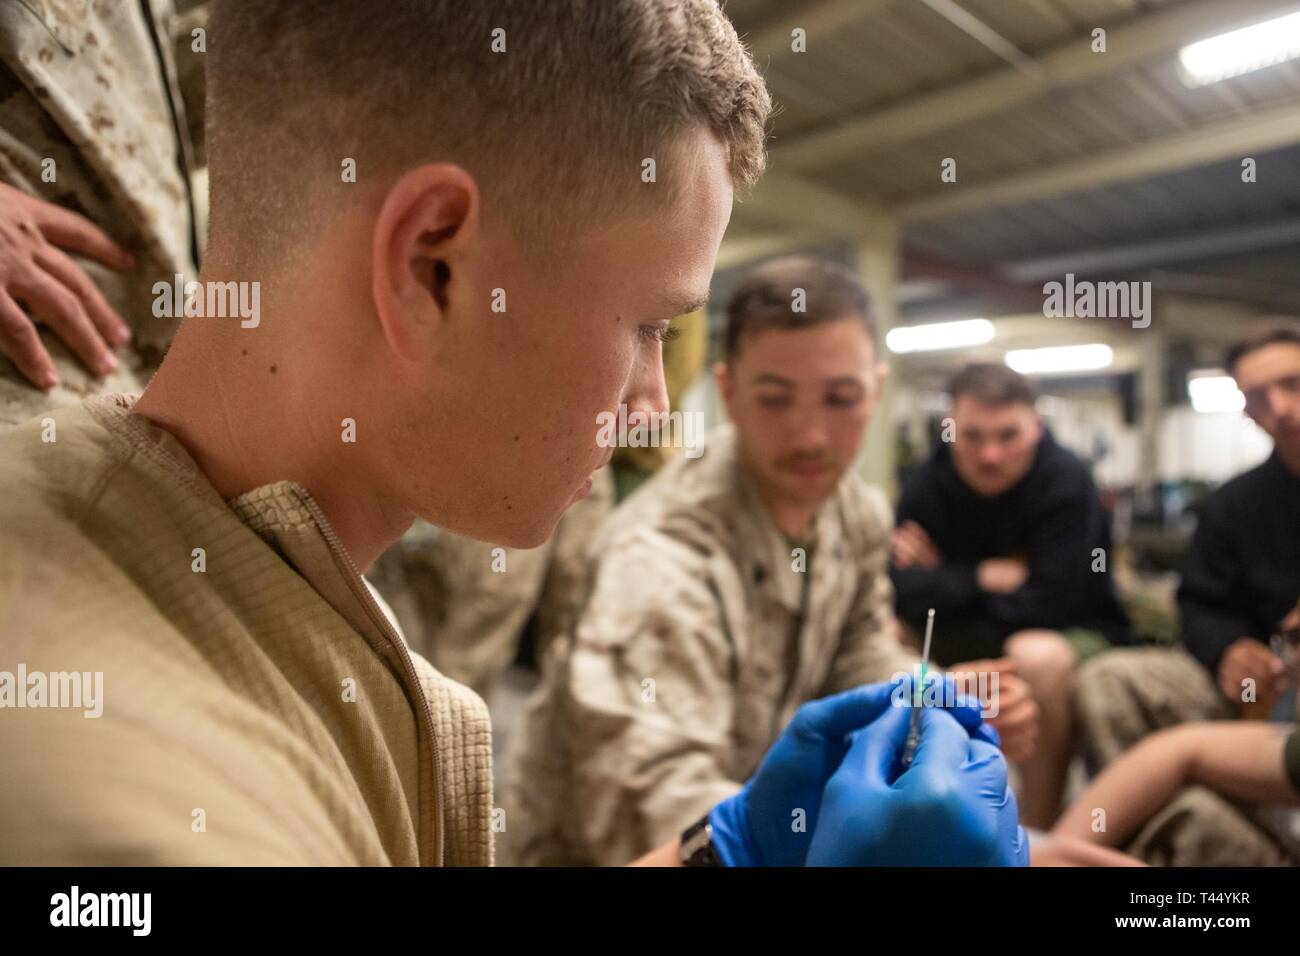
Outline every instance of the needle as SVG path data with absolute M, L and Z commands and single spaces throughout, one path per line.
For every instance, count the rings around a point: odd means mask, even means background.
M 923 689 L 925 685 L 931 649 L 935 611 L 932 607 L 928 612 L 922 658 L 920 662 L 918 682 L 913 695 L 913 712 L 911 716 L 909 729 L 902 758 L 902 767 L 907 770 L 913 761 L 920 739 L 920 724 Z

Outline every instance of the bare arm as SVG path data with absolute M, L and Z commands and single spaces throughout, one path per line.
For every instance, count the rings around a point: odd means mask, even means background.
M 1101 774 L 1062 817 L 1052 832 L 1105 846 L 1122 847 L 1186 784 L 1202 784 L 1225 796 L 1256 803 L 1300 805 L 1300 794 L 1293 787 L 1284 768 L 1283 747 L 1294 726 L 1237 722 L 1204 722 L 1183 725 L 1156 733 L 1137 744 Z M 1094 832 L 1094 821 L 1104 820 L 1104 828 Z
M 1031 833 L 1031 866 L 1038 867 L 1141 867 L 1146 865 L 1140 860 L 1124 853 L 1083 840 L 1054 833 Z
M 628 865 L 646 867 L 678 867 L 682 866 L 679 856 L 680 838 L 675 839 L 652 851 Z

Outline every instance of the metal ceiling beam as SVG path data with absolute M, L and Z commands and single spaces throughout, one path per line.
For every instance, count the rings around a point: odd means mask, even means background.
M 1130 271 L 1168 264 L 1210 259 L 1287 246 L 1300 246 L 1300 217 L 1245 227 L 1236 227 L 1191 235 L 1074 251 L 1010 264 L 999 268 L 998 273 L 1011 281 L 1033 283 L 1060 276 L 1067 272 L 1083 275 Z
M 905 100 L 895 105 L 801 137 L 775 148 L 772 154 L 784 163 L 804 167 L 835 164 L 866 152 L 895 146 L 1011 108 L 1049 90 L 1083 84 L 1165 54 L 1185 43 L 1295 9 L 1295 0 L 1195 0 L 1108 31 L 1106 53 L 1092 53 L 1090 35 L 1082 35 L 1037 58 L 1042 68 L 1036 76 L 1011 68 Z
M 742 36 L 762 65 L 764 57 L 791 54 L 791 33 L 796 28 L 803 28 L 811 45 L 819 35 L 826 35 L 848 24 L 865 18 L 886 6 L 891 0 L 821 0 L 821 2 L 803 2 L 790 12 L 785 12 L 745 32 Z
M 921 2 L 1016 69 L 1035 78 L 1041 78 L 1042 68 L 1040 64 L 1006 38 L 952 0 L 921 0 Z
M 1300 292 L 1289 286 L 1277 283 L 1210 274 L 1190 274 L 1159 270 L 1155 270 L 1145 275 L 1157 291 L 1182 293 L 1190 295 L 1223 299 L 1250 304 L 1267 311 L 1276 311 L 1293 315 L 1300 314 Z M 1217 324 L 1221 335 L 1224 324 L 1221 320 Z
M 937 190 L 932 196 L 901 205 L 896 211 L 906 223 L 919 222 L 972 213 L 992 207 L 1011 205 L 1129 180 L 1133 180 L 1238 157 L 1243 157 L 1300 142 L 1300 100 L 1194 129 L 1033 172 L 1014 174 L 992 182 L 967 186 L 947 185 Z

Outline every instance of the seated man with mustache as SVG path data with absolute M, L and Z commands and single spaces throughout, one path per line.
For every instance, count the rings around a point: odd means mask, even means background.
M 917 658 L 896 642 L 887 565 L 891 517 L 886 499 L 851 470 L 888 368 L 878 361 L 879 333 L 867 292 L 851 271 L 832 263 L 794 256 L 766 263 L 744 281 L 727 308 L 724 361 L 715 370 L 731 422 L 710 434 L 701 454 L 690 447 L 617 508 L 593 545 L 590 589 L 573 635 L 560 640 L 519 734 L 507 803 L 507 856 L 530 863 L 612 862 L 647 851 L 669 837 L 681 823 L 737 792 L 800 706 L 813 698 L 911 672 Z M 1032 733 L 1034 706 L 1022 682 L 1004 678 L 994 726 L 1019 738 Z M 784 827 L 802 825 L 793 807 Z M 791 308 L 802 292 L 804 311 Z

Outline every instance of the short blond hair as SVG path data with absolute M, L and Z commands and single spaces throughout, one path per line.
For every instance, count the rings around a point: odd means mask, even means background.
M 209 143 L 212 235 L 264 255 L 284 252 L 331 203 L 348 201 L 340 170 L 345 159 L 355 160 L 357 183 L 379 183 L 423 162 L 453 161 L 473 173 L 484 195 L 484 216 L 502 216 L 518 234 L 549 240 L 674 192 L 674 152 L 684 133 L 707 128 L 725 145 L 736 191 L 749 189 L 764 171 L 766 130 L 771 104 L 764 82 L 716 0 L 387 0 L 375 5 L 349 0 L 215 0 L 209 24 L 207 138 Z M 655 159 L 656 185 L 643 182 L 644 159 Z

